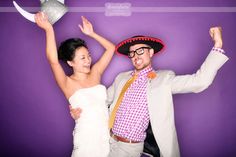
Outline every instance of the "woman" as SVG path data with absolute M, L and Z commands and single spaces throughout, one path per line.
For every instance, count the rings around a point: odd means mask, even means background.
M 74 148 L 72 153 L 72 157 L 106 157 L 109 152 L 109 141 L 108 118 L 108 112 L 106 104 L 105 106 L 106 94 L 106 87 L 100 84 L 102 74 L 111 60 L 114 53 L 115 48 L 113 44 L 94 32 L 92 24 L 84 17 L 82 17 L 82 21 L 83 25 L 79 25 L 80 30 L 85 34 L 99 42 L 105 49 L 105 51 L 101 58 L 90 68 L 91 64 L 91 59 L 90 54 L 85 43 L 82 39 L 69 39 L 63 42 L 59 48 L 58 55 L 57 52 L 54 31 L 45 14 L 41 12 L 36 14 L 35 19 L 38 26 L 45 30 L 46 34 L 46 52 L 47 58 L 50 64 L 57 83 L 70 103 L 74 108 L 78 106 L 82 109 L 81 117 L 76 122 L 73 133 L 74 139 Z M 73 75 L 67 76 L 59 62 L 58 58 L 66 61 L 73 70 Z

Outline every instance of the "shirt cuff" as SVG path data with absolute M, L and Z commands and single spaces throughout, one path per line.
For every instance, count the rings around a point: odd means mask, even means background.
M 213 46 L 212 51 L 221 53 L 225 54 L 225 51 L 223 49 L 214 47 Z

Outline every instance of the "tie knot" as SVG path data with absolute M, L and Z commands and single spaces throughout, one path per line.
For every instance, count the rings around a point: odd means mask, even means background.
M 134 75 L 133 77 L 132 75 L 132 79 L 137 79 L 138 77 L 138 75 Z
M 138 75 L 133 75 L 129 80 L 128 82 L 131 84 L 132 83 L 138 78 Z

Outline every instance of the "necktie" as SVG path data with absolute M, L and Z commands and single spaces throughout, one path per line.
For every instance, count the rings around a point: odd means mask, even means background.
M 126 91 L 129 87 L 135 80 L 137 77 L 135 74 L 134 76 L 129 79 L 126 83 L 122 89 L 118 99 L 114 108 L 110 116 L 109 123 L 109 128 L 111 129 L 113 126 L 115 119 L 116 113 L 118 109 L 120 104 L 121 104 L 123 98 Z

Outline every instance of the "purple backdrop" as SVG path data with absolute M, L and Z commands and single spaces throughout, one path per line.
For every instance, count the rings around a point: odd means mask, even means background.
M 197 11 L 179 11 L 175 8 L 169 10 L 153 11 L 158 8 L 150 8 L 146 12 L 135 11 L 129 16 L 105 16 L 104 12 L 98 9 L 105 6 L 105 2 L 115 2 L 120 3 L 124 1 L 110 1 L 100 0 L 95 2 L 82 0 L 66 0 L 66 5 L 70 7 L 88 7 L 86 11 L 76 11 L 67 13 L 59 22 L 54 25 L 58 44 L 67 38 L 74 37 L 84 38 L 88 43 L 95 62 L 101 54 L 102 50 L 100 45 L 91 39 L 83 35 L 76 25 L 81 22 L 80 16 L 84 15 L 92 22 L 97 33 L 101 34 L 116 43 L 130 36 L 143 34 L 161 38 L 166 44 L 165 52 L 154 58 L 153 64 L 156 69 L 172 69 L 178 74 L 194 73 L 199 67 L 209 52 L 213 45 L 208 32 L 210 27 L 219 25 L 223 27 L 224 48 L 230 59 L 221 69 L 210 87 L 200 94 L 174 95 L 176 124 L 181 153 L 182 157 L 236 157 L 236 112 L 234 88 L 236 87 L 236 73 L 234 69 L 236 65 L 235 54 L 236 46 L 235 42 L 236 30 L 236 10 L 224 11 L 220 8 L 216 11 L 209 9 L 201 12 L 201 8 Z M 72 149 L 72 132 L 74 123 L 69 114 L 68 103 L 55 82 L 49 65 L 45 56 L 45 33 L 34 24 L 26 20 L 12 8 L 7 12 L 4 7 L 13 7 L 11 0 L 0 1 L 0 34 L 0 92 L 0 156 L 6 157 L 15 156 L 40 157 L 69 157 Z M 135 0 L 126 0 L 134 7 L 170 7 L 222 7 L 236 7 L 236 0 L 206 0 L 194 1 L 150 0 L 144 2 Z M 119 55 L 115 55 L 112 62 L 103 77 L 103 83 L 108 87 L 119 72 L 131 69 L 132 67 L 128 59 Z M 16 0 L 20 5 L 26 7 L 38 7 L 40 2 Z

